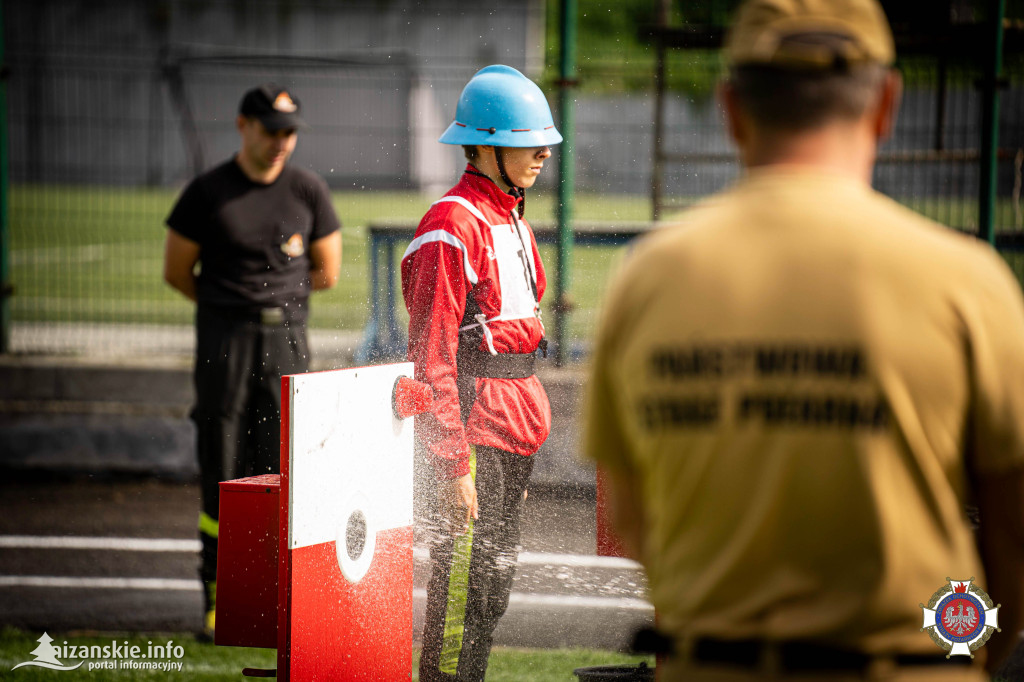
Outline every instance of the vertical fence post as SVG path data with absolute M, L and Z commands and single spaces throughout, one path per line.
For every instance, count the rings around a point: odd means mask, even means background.
M 661 145 L 664 127 L 663 118 L 664 81 L 665 71 L 665 49 L 659 36 L 656 48 L 655 87 L 653 134 L 654 141 L 652 156 L 651 189 L 651 220 L 657 222 L 661 216 L 661 207 L 663 199 L 662 187 L 663 181 L 663 163 Z
M 11 318 L 10 297 L 13 291 L 13 286 L 10 279 L 10 234 L 8 221 L 9 185 L 8 167 L 9 163 L 9 145 L 6 97 L 7 70 L 5 55 L 3 11 L 3 3 L 0 1 L 0 353 L 7 353 L 10 349 Z
M 985 64 L 986 71 L 983 77 L 982 104 L 982 120 L 980 166 L 979 222 L 978 231 L 978 238 L 994 243 L 995 232 L 994 227 L 998 184 L 997 179 L 999 134 L 999 91 L 1002 66 L 1003 36 L 1003 20 L 1005 12 L 1005 0 L 989 0 L 989 22 L 991 49 Z
M 670 10 L 671 0 L 658 0 L 658 31 L 655 38 L 656 60 L 654 79 L 654 88 L 655 92 L 654 105 L 651 180 L 651 220 L 657 222 L 661 217 L 663 197 L 664 152 L 662 147 L 664 135 L 664 110 L 666 67 L 666 54 L 665 35 L 670 22 Z
M 574 144 L 575 132 L 573 89 L 575 85 L 575 63 L 577 24 L 577 0 L 561 0 L 560 15 L 560 65 L 559 96 L 560 126 L 563 139 L 559 153 L 559 171 L 557 216 L 558 230 L 555 316 L 555 365 L 561 367 L 567 359 L 566 342 L 570 309 L 569 294 L 571 279 L 571 261 L 574 241 L 573 226 L 573 202 L 575 178 Z

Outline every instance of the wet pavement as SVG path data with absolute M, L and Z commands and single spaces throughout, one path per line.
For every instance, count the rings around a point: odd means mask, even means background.
M 140 330 L 103 325 L 77 330 L 75 356 L 54 355 L 58 350 L 27 339 L 34 355 L 0 357 L 0 498 L 0 624 L 42 630 L 196 631 L 200 626 L 201 596 L 197 573 L 196 521 L 199 509 L 193 426 L 186 417 L 192 401 L 190 327 L 141 339 Z M 581 370 L 545 367 L 543 380 L 551 398 L 555 428 L 536 460 L 531 494 L 524 509 L 522 552 L 509 609 L 496 631 L 497 644 L 536 647 L 583 646 L 615 648 L 625 645 L 635 629 L 652 621 L 653 611 L 643 599 L 643 576 L 634 563 L 595 556 L 593 472 L 576 460 L 576 420 Z M 317 369 L 348 366 L 359 335 L 310 334 Z M 420 629 L 430 560 L 425 544 L 420 541 L 414 549 L 414 627 Z
M 168 632 L 195 631 L 200 627 L 201 596 L 198 585 L 195 526 L 200 506 L 197 484 L 148 479 L 87 477 L 65 479 L 17 473 L 0 483 L 0 624 L 53 632 L 78 630 Z M 626 644 L 634 630 L 653 621 L 653 611 L 644 600 L 644 577 L 636 565 L 627 560 L 594 556 L 595 539 L 594 500 L 591 496 L 542 489 L 532 491 L 524 507 L 522 551 L 510 606 L 495 635 L 498 645 L 540 647 L 583 646 L 618 649 Z M 419 539 L 414 550 L 414 625 L 417 635 L 421 625 L 429 563 L 427 548 Z

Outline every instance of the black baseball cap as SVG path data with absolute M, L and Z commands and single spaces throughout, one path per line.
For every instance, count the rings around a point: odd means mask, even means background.
M 263 84 L 246 92 L 240 104 L 239 113 L 244 116 L 258 119 L 269 132 L 290 128 L 296 129 L 309 127 L 299 115 L 301 107 L 299 100 L 292 95 L 285 89 L 274 84 Z

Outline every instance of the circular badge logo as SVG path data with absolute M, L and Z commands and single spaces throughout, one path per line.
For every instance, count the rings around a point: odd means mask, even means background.
M 979 632 L 983 632 L 985 621 L 985 610 L 979 600 L 972 595 L 966 594 L 952 594 L 941 600 L 936 609 L 935 622 L 939 633 L 947 639 L 954 642 L 969 642 L 976 638 Z
M 937 590 L 926 605 L 920 604 L 924 618 L 922 630 L 926 630 L 936 645 L 947 652 L 947 658 L 954 655 L 965 655 L 973 658 L 973 652 L 985 644 L 994 630 L 999 632 L 998 619 L 999 608 L 983 590 L 973 584 L 973 579 L 954 581 L 947 578 L 947 584 Z

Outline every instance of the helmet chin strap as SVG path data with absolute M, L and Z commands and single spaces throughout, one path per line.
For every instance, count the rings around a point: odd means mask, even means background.
M 503 158 L 504 154 L 504 148 L 499 146 L 494 147 L 497 165 L 501 178 L 510 188 L 510 194 L 520 199 L 518 206 L 518 211 L 520 219 L 524 216 L 525 208 L 525 188 L 517 186 L 510 178 L 506 171 Z

